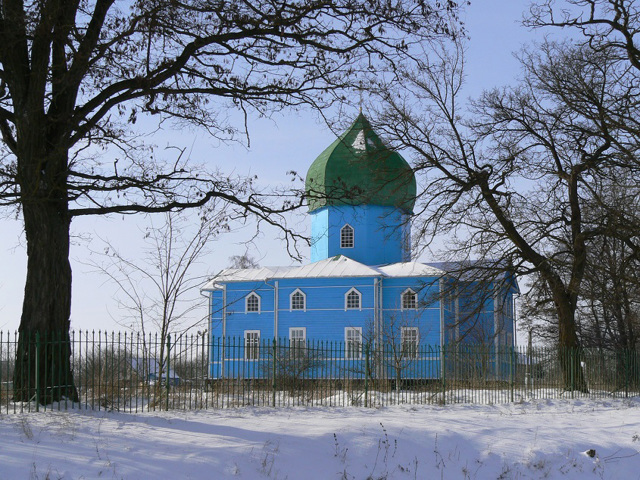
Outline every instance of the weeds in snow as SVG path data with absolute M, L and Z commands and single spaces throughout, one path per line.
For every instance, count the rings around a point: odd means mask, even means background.
M 335 433 L 333 434 L 334 440 L 334 457 L 339 458 L 342 464 L 343 462 L 343 465 L 346 461 L 346 456 L 348 451 L 348 447 L 342 448 L 341 448 L 336 434 Z
M 27 439 L 31 440 L 35 437 L 34 436 L 31 426 L 27 417 L 27 415 L 21 415 L 20 417 L 20 421 L 19 425 L 21 429 L 22 432 Z
M 271 477 L 274 467 L 275 460 L 276 456 L 279 451 L 279 443 L 275 443 L 268 439 L 263 446 L 263 451 L 264 455 L 261 461 L 261 473 L 267 476 L 267 477 Z
M 31 469 L 29 477 L 30 480 L 51 480 L 55 479 L 60 480 L 64 477 L 58 473 L 54 476 L 52 476 L 53 473 L 50 466 L 42 478 L 38 473 L 36 463 L 34 462 Z

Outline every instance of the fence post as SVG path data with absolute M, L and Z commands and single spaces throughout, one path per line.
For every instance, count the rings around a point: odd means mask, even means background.
M 171 334 L 168 334 L 167 337 L 167 363 L 166 361 L 167 366 L 165 374 L 166 388 L 166 410 L 169 411 L 169 401 L 170 379 L 169 381 L 170 373 L 170 356 L 171 338 Z M 160 380 L 162 379 L 157 379 Z
M 442 344 L 441 349 L 441 353 L 442 363 L 441 368 L 442 374 L 441 372 L 442 378 L 442 404 L 445 405 L 446 403 L 446 346 Z
M 272 373 L 273 377 L 272 382 L 272 401 L 274 408 L 276 405 L 276 386 L 277 362 L 277 343 L 275 337 L 273 340 L 273 362 Z
M 368 406 L 368 390 L 369 368 L 369 345 L 367 342 L 365 345 L 365 369 L 364 392 L 364 407 L 367 408 Z
M 35 376 L 36 408 L 36 412 L 40 411 L 39 410 L 40 398 L 40 377 L 39 373 L 40 361 L 41 346 L 40 341 L 40 333 L 36 332 L 35 336 L 36 350 Z
M 510 371 L 511 397 L 511 401 L 513 404 L 514 400 L 514 369 L 515 371 L 514 364 L 515 354 L 514 347 L 510 345 L 509 349 L 511 354 L 510 357 L 509 367 Z
M 575 360 L 575 352 L 573 347 L 569 347 L 570 370 L 571 386 L 571 398 L 575 398 L 575 371 L 576 365 Z
M 631 366 L 630 357 L 630 350 L 629 350 L 625 348 L 623 351 L 624 364 L 625 378 L 625 398 L 629 397 L 628 396 L 629 388 L 629 370 Z

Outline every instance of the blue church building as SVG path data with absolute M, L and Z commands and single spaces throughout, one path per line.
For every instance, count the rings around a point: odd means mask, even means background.
M 358 363 L 363 360 L 365 351 L 384 352 L 391 345 L 398 345 L 402 356 L 413 359 L 415 367 L 407 376 L 435 378 L 439 375 L 438 356 L 419 352 L 441 352 L 443 346 L 470 343 L 497 348 L 514 346 L 514 319 L 513 295 L 519 292 L 515 279 L 506 272 L 489 279 L 479 274 L 479 263 L 466 263 L 469 268 L 461 269 L 462 263 L 423 263 L 412 260 L 410 222 L 416 198 L 416 180 L 411 168 L 401 155 L 385 146 L 361 113 L 348 129 L 317 157 L 307 172 L 305 187 L 311 220 L 311 263 L 300 266 L 224 270 L 203 288 L 210 296 L 210 330 L 213 347 L 210 356 L 210 378 L 246 376 L 259 377 L 266 374 L 249 366 L 271 354 L 271 345 L 280 344 L 303 351 L 312 345 L 331 345 L 331 357 Z M 331 369 L 324 365 L 311 376 L 331 376 Z

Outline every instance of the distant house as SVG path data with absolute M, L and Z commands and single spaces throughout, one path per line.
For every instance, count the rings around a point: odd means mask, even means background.
M 133 371 L 137 374 L 137 376 L 152 385 L 155 385 L 159 380 L 160 376 L 162 376 L 161 384 L 166 384 L 167 380 L 171 386 L 178 386 L 181 382 L 181 380 L 177 374 L 171 369 L 167 371 L 160 372 L 160 363 L 154 359 L 143 359 L 135 358 L 130 360 Z
M 251 368 L 251 363 L 268 357 L 272 341 L 302 348 L 318 342 L 332 346 L 331 357 L 360 362 L 364 359 L 364 344 L 380 349 L 385 340 L 401 344 L 404 351 L 416 356 L 415 367 L 404 376 L 437 378 L 440 374 L 441 347 L 466 343 L 483 344 L 496 349 L 514 345 L 514 316 L 513 295 L 519 290 L 515 280 L 508 272 L 489 277 L 482 275 L 484 263 L 426 263 L 411 261 L 410 219 L 416 199 L 416 181 L 413 171 L 401 156 L 384 145 L 361 113 L 352 126 L 319 156 L 311 166 L 306 177 L 306 188 L 311 219 L 311 263 L 303 266 L 224 270 L 203 289 L 210 295 L 210 329 L 212 340 L 210 375 L 213 379 L 231 376 L 262 376 L 263 372 Z M 430 346 L 435 347 L 433 355 L 417 354 Z M 311 376 L 326 376 L 330 370 L 319 370 Z

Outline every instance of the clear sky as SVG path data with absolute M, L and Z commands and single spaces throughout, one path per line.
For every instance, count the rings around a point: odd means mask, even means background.
M 269 120 L 250 121 L 251 149 L 238 145 L 220 145 L 209 138 L 205 132 L 166 132 L 167 137 L 179 145 L 193 150 L 192 157 L 202 160 L 213 167 L 217 165 L 227 170 L 233 165 L 236 172 L 257 174 L 262 184 L 276 185 L 287 181 L 286 171 L 293 170 L 304 176 L 311 163 L 336 137 L 312 112 L 286 112 Z M 89 247 L 96 249 L 100 246 L 99 238 L 107 238 L 131 257 L 137 257 L 141 249 L 145 219 L 141 216 L 113 216 L 106 218 L 91 217 L 75 219 L 72 226 L 73 242 L 71 254 L 73 273 L 73 291 L 71 324 L 74 329 L 110 330 L 120 328 L 115 320 L 120 314 L 114 301 L 116 288 L 87 264 Z M 484 89 L 513 83 L 519 74 L 519 66 L 512 54 L 524 44 L 542 38 L 545 32 L 532 32 L 519 25 L 529 1 L 511 0 L 472 0 L 471 6 L 467 7 L 465 22 L 469 33 L 466 94 L 470 97 L 476 96 Z M 25 244 L 20 221 L 7 219 L 0 222 L 0 330 L 15 330 L 19 324 L 26 268 Z M 228 266 L 230 256 L 243 254 L 246 249 L 244 242 L 250 239 L 254 231 L 249 226 L 216 238 L 212 255 L 205 259 L 212 274 Z M 250 254 L 258 259 L 261 265 L 288 265 L 292 263 L 281 242 L 273 239 L 274 231 L 266 231 L 249 249 Z M 302 214 L 293 225 L 305 234 L 309 234 L 309 223 Z M 308 256 L 308 248 L 303 247 L 303 253 Z

